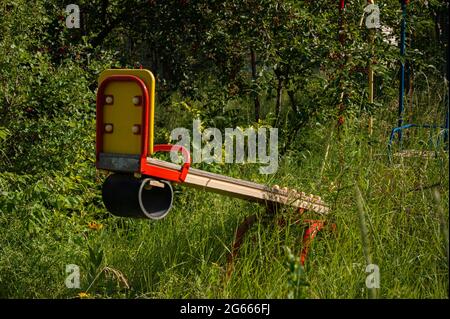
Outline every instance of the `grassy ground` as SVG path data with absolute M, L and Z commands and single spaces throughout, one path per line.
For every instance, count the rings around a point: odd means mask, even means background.
M 298 269 L 298 261 L 290 264 L 290 252 L 297 257 L 301 247 L 302 227 L 294 224 L 282 227 L 262 221 L 253 227 L 242 247 L 230 277 L 226 277 L 226 258 L 232 243 L 235 229 L 244 218 L 254 213 L 264 214 L 265 208 L 255 204 L 177 186 L 173 211 L 162 221 L 120 219 L 107 214 L 100 204 L 100 182 L 105 177 L 95 172 L 89 150 L 78 162 L 86 162 L 90 165 L 75 166 L 62 176 L 50 171 L 40 175 L 1 174 L 2 200 L 0 219 L 0 297 L 77 297 L 81 291 L 92 297 L 201 298 L 365 298 L 372 296 L 365 285 L 367 263 L 378 264 L 380 271 L 380 287 L 374 295 L 381 298 L 448 298 L 448 154 L 439 150 L 434 158 L 395 158 L 391 164 L 386 158 L 386 145 L 390 121 L 376 121 L 372 139 L 367 138 L 366 118 L 350 119 L 338 138 L 333 127 L 318 126 L 304 135 L 309 149 L 285 155 L 276 175 L 269 178 L 257 174 L 257 167 L 238 166 L 215 167 L 227 175 L 291 187 L 310 193 L 319 194 L 332 208 L 326 219 L 337 224 L 337 232 L 323 232 L 315 240 L 304 271 Z M 68 289 L 65 285 L 67 263 L 80 266 L 81 289 Z M 419 131 L 404 137 L 412 148 L 422 148 L 428 137 L 426 132 Z M 278 212 L 288 219 L 297 216 L 293 209 L 285 208 Z M 362 237 L 361 219 L 367 229 L 367 235 Z M 80 180 L 80 176 L 86 176 L 87 180 Z M 358 209 L 358 199 L 363 205 Z

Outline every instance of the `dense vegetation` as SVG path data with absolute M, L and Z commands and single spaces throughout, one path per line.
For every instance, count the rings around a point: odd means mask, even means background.
M 372 262 L 380 267 L 381 285 L 375 295 L 382 298 L 448 298 L 448 153 L 444 151 L 441 129 L 407 131 L 402 148 L 433 151 L 433 157 L 395 158 L 387 160 L 387 138 L 397 122 L 399 56 L 398 44 L 401 16 L 399 0 L 375 1 L 380 6 L 382 30 L 372 32 L 360 24 L 366 0 L 346 0 L 346 9 L 340 13 L 337 0 L 238 0 L 205 1 L 111 0 L 77 1 L 82 17 L 80 29 L 66 28 L 65 1 L 51 0 L 0 0 L 0 297 L 68 297 L 89 296 L 93 297 L 222 298 L 373 298 L 365 284 L 365 265 Z M 262 222 L 253 228 L 243 246 L 231 277 L 226 277 L 226 259 L 236 227 L 247 215 L 264 212 L 266 207 L 177 186 L 174 207 L 168 217 L 160 221 L 121 219 L 108 214 L 101 201 L 101 186 L 106 174 L 95 170 L 95 97 L 99 72 L 107 68 L 133 68 L 142 66 L 152 71 L 157 79 L 156 143 L 168 143 L 173 127 L 191 127 L 193 119 L 200 118 L 203 127 L 249 127 L 270 126 L 279 128 L 280 167 L 275 175 L 260 175 L 256 164 L 196 164 L 203 169 L 272 185 L 277 184 L 320 195 L 332 208 L 327 220 L 337 225 L 337 232 L 322 232 L 314 243 L 305 268 L 299 267 L 297 258 L 304 229 L 295 223 L 284 227 Z M 406 63 L 407 69 L 406 122 L 443 124 L 448 103 L 448 83 L 445 79 L 449 32 L 448 3 L 436 0 L 412 0 L 408 6 Z M 81 289 L 67 289 L 65 283 L 67 263 L 81 266 Z M 375 72 L 375 102 L 368 103 L 367 69 L 370 62 Z M 283 208 L 279 215 L 294 218 L 296 213 L 290 208 Z

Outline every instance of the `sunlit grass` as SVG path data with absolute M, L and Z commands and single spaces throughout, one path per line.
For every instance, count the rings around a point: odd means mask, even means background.
M 386 150 L 388 122 L 378 122 L 372 139 L 379 141 L 370 146 L 365 132 L 358 129 L 358 119 L 349 119 L 340 142 L 333 137 L 329 141 L 330 131 L 326 126 L 317 127 L 310 137 L 308 150 L 299 149 L 284 158 L 276 175 L 269 178 L 257 174 L 257 167 L 225 166 L 226 175 L 295 188 L 301 191 L 320 195 L 332 208 L 326 220 L 337 225 L 337 233 L 322 231 L 314 242 L 301 276 L 301 287 L 294 287 L 290 279 L 295 278 L 289 263 L 289 250 L 298 258 L 304 229 L 295 223 L 282 227 L 265 220 L 258 223 L 249 231 L 234 264 L 234 271 L 227 277 L 227 255 L 231 249 L 235 230 L 245 217 L 255 213 L 265 215 L 264 206 L 180 186 L 175 187 L 176 196 L 173 211 L 162 221 L 120 219 L 107 214 L 99 203 L 100 184 L 78 184 L 70 179 L 61 179 L 60 183 L 73 183 L 61 188 L 56 184 L 49 183 L 47 176 L 27 178 L 14 186 L 2 174 L 3 209 L 0 215 L 0 297 L 58 297 L 77 298 L 85 292 L 92 298 L 287 298 L 292 296 L 304 298 L 369 298 L 369 290 L 365 285 L 367 260 L 361 235 L 360 218 L 355 191 L 355 184 L 360 191 L 371 261 L 380 268 L 380 287 L 377 292 L 377 298 L 448 298 L 448 155 L 439 148 L 436 158 L 394 158 L 393 162 L 388 162 Z M 66 264 L 79 264 L 81 273 L 81 289 L 69 289 L 64 286 Z M 89 190 L 89 205 L 80 209 L 63 199 L 79 193 L 80 188 Z M 418 132 L 408 140 L 409 147 L 419 149 L 423 143 Z M 280 212 L 288 220 L 299 214 L 290 208 L 283 208 Z M 61 199 L 51 197 L 55 192 L 64 195 Z M 83 203 L 84 197 L 77 198 L 78 203 Z

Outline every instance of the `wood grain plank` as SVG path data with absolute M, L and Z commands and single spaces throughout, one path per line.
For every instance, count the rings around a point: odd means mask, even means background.
M 329 208 L 318 196 L 310 195 L 292 189 L 272 187 L 252 182 L 234 178 L 201 170 L 190 168 L 185 180 L 183 184 L 192 187 L 250 201 L 265 203 L 270 202 L 297 207 L 323 214 L 328 213 Z M 176 170 L 180 170 L 181 166 L 176 164 L 152 158 L 146 158 L 149 164 L 164 168 Z

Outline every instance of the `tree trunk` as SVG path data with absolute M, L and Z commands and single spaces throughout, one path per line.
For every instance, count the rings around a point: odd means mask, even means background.
M 109 5 L 109 0 L 102 0 L 101 7 L 101 20 L 103 25 L 107 25 L 107 9 Z
M 296 114 L 299 112 L 297 106 L 295 99 L 295 95 L 294 91 L 290 90 L 288 90 L 287 93 L 289 97 L 292 109 Z
M 277 75 L 278 84 L 277 87 L 277 95 L 275 109 L 275 114 L 278 121 L 279 114 L 280 116 L 281 109 L 282 95 L 283 81 L 281 77 L 282 76 Z
M 256 84 L 257 77 L 256 62 L 256 57 L 253 49 L 252 47 L 250 51 L 251 59 L 252 78 L 254 82 Z M 254 97 L 255 113 L 255 121 L 258 122 L 260 118 L 260 103 L 258 94 L 259 93 L 254 90 L 253 93 Z

